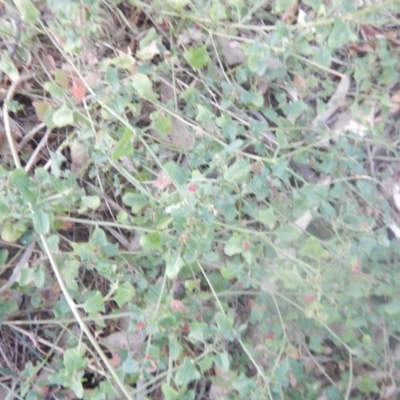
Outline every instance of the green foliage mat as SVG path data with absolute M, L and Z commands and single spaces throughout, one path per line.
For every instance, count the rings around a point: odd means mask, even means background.
M 400 273 L 400 178 L 399 155 L 400 82 L 400 5 L 399 1 L 296 0 L 162 0 L 147 1 L 89 0 L 17 0 L 1 4 L 0 55 L 2 122 L 0 126 L 0 321 L 0 398 L 45 398 L 202 400 L 209 399 L 394 399 L 399 391 Z

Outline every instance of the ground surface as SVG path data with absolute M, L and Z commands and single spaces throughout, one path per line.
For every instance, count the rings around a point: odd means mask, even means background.
M 400 170 L 399 155 L 400 85 L 400 5 L 398 1 L 294 0 L 264 1 L 249 0 L 77 1 L 51 0 L 43 1 L 17 0 L 0 4 L 1 37 L 0 212 L 0 399 L 310 399 L 396 399 L 400 391 L 400 296 Z

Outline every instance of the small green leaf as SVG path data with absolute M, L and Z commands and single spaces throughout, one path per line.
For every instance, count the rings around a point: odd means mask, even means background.
M 133 148 L 134 150 L 133 142 L 133 138 L 134 134 L 131 129 L 126 129 L 122 137 L 118 142 L 115 147 L 113 152 L 113 156 L 115 159 L 119 159 L 125 156 L 129 157 L 133 155 Z
M 178 360 L 182 353 L 184 349 L 183 347 L 177 339 L 176 336 L 170 336 L 169 341 L 169 356 L 174 362 Z
M 275 226 L 277 221 L 277 217 L 275 215 L 273 208 L 269 208 L 267 209 L 258 209 L 255 214 L 255 219 L 261 222 L 267 227 L 272 230 Z
M 226 19 L 227 17 L 226 8 L 218 1 L 214 1 L 210 8 L 210 16 L 213 21 L 218 22 L 219 20 Z
M 225 171 L 224 175 L 224 179 L 229 183 L 240 182 L 246 179 L 248 176 L 250 172 L 251 167 L 248 161 L 247 161 L 243 159 L 239 159 Z
M 205 47 L 200 47 L 198 48 L 192 48 L 186 51 L 185 51 L 183 55 L 186 60 L 193 68 L 197 69 L 201 68 L 210 62 L 210 58 L 208 53 Z
M 185 185 L 189 177 L 190 172 L 189 170 L 182 167 L 176 163 L 172 161 L 167 163 L 163 165 L 163 167 L 168 176 L 170 177 L 173 182 L 179 185 Z
M 290 289 L 295 289 L 302 285 L 304 281 L 303 280 L 298 271 L 296 267 L 295 266 L 290 270 L 280 269 L 276 269 L 275 274 L 284 282 L 284 286 Z
M 380 390 L 375 380 L 364 374 L 361 378 L 360 382 L 358 384 L 358 390 L 362 393 L 368 394 L 375 393 L 379 394 Z
M 338 17 L 335 20 L 332 30 L 327 43 L 330 49 L 337 49 L 350 42 L 357 41 L 357 37 L 355 33 L 351 29 L 349 23 L 346 23 Z
M 145 249 L 151 250 L 155 250 L 160 248 L 162 243 L 161 240 L 161 234 L 158 232 L 154 232 L 147 234 L 143 235 L 140 239 L 140 245 Z
M 66 350 L 65 350 L 63 358 L 64 367 L 65 367 L 67 373 L 72 375 L 73 374 L 77 371 L 82 370 L 86 367 L 87 363 L 87 359 L 84 355 L 82 349 L 78 348 L 70 348 Z
M 18 190 L 21 194 L 22 198 L 26 201 L 32 203 L 36 200 L 36 196 L 34 192 L 35 192 L 36 188 L 35 184 L 30 177 L 29 177 L 24 169 L 16 169 L 11 173 L 10 178 L 12 183 Z
M 0 321 L 5 316 L 9 315 L 14 312 L 18 310 L 18 304 L 13 300 L 2 300 L 0 303 Z
M 32 217 L 33 222 L 35 231 L 40 234 L 42 235 L 46 235 L 50 230 L 50 215 L 40 210 L 37 211 L 35 211 Z
M 400 314 L 400 302 L 395 300 L 385 305 L 384 309 L 386 314 L 391 315 L 396 315 Z
M 135 290 L 133 286 L 128 282 L 124 282 L 118 286 L 118 288 L 114 297 L 114 301 L 118 304 L 119 307 L 121 307 L 126 303 L 131 300 L 131 299 L 135 294 Z
M 165 400 L 179 400 L 181 397 L 181 395 L 169 385 L 164 383 L 163 385 L 162 383 L 162 391 Z
M 172 279 L 176 278 L 184 264 L 184 262 L 182 258 L 181 257 L 180 252 L 176 251 L 175 251 L 171 254 L 169 254 L 166 263 L 166 274 L 168 278 L 172 280 Z
M 84 307 L 85 311 L 89 314 L 93 314 L 106 311 L 105 310 L 104 299 L 99 291 L 93 291 L 89 293 L 89 294 L 86 301 L 85 300 Z
M 230 318 L 225 314 L 221 312 L 217 312 L 215 316 L 215 320 L 217 324 L 218 328 L 219 331 L 224 338 L 229 341 L 233 341 L 234 337 L 232 329 L 233 325 L 233 323 L 232 318 Z
M 75 394 L 77 398 L 82 399 L 84 396 L 84 390 L 82 382 L 80 379 L 73 379 L 70 385 L 70 387 L 73 391 Z
M 103 247 L 101 246 L 106 246 L 109 244 L 104 230 L 98 227 L 96 227 L 94 231 L 92 237 L 91 235 L 90 241 L 93 245 Z
M 108 63 L 113 65 L 118 68 L 125 69 L 129 70 L 134 67 L 135 63 L 135 60 L 130 56 L 126 54 L 127 55 L 122 55 L 108 60 Z
M 277 238 L 281 240 L 283 242 L 291 242 L 298 239 L 301 236 L 302 232 L 297 228 L 293 226 L 289 225 L 283 225 L 273 232 L 276 234 Z
M 309 237 L 305 242 L 300 251 L 300 254 L 307 256 L 320 259 L 329 257 L 330 253 L 322 247 L 322 246 L 319 240 L 315 237 Z
M 200 104 L 197 105 L 198 112 L 196 117 L 196 121 L 200 122 L 209 123 L 215 119 L 215 117 L 213 113 L 206 107 Z
M 81 199 L 81 203 L 80 207 L 78 211 L 80 214 L 85 213 L 88 209 L 95 210 L 100 206 L 101 202 L 99 197 L 97 196 L 83 196 Z
M 178 386 L 184 386 L 188 385 L 192 381 L 200 379 L 200 374 L 197 370 L 192 360 L 186 357 L 185 358 L 180 368 L 176 374 L 175 377 L 175 381 Z
M 9 251 L 7 249 L 4 249 L 0 250 L 0 265 L 2 265 L 2 266 L 6 264 L 7 259 L 9 255 Z
M 14 0 L 14 2 L 19 11 L 21 19 L 24 23 L 33 24 L 34 24 L 38 21 L 40 14 L 39 10 L 36 7 L 32 2 L 31 0 Z
M 131 209 L 132 213 L 136 214 L 140 212 L 147 204 L 147 200 L 145 196 L 143 194 L 139 193 L 131 193 L 127 192 L 129 193 L 125 193 L 122 199 L 124 203 L 125 204 L 131 207 Z
M 227 256 L 232 256 L 237 254 L 241 254 L 243 251 L 243 239 L 241 238 L 237 235 L 233 235 L 226 243 L 224 247 L 224 251 Z
M 214 357 L 214 361 L 219 368 L 222 372 L 228 372 L 230 367 L 229 355 L 225 352 L 221 352 L 223 353 L 219 353 L 215 356 Z
M 151 80 L 145 75 L 140 73 L 136 73 L 136 74 L 132 76 L 131 81 L 132 87 L 136 90 L 140 97 L 147 98 L 149 97 L 149 94 L 153 93 Z
M 170 115 L 163 115 L 158 111 L 154 111 L 150 116 L 152 120 L 152 126 L 161 136 L 165 136 L 171 133 L 172 129 L 172 120 Z
M 5 242 L 12 243 L 16 242 L 23 234 L 24 233 L 26 228 L 21 229 L 23 228 L 20 226 L 10 222 L 6 222 L 3 226 L 1 232 L 1 237 Z
M 57 127 L 62 127 L 70 125 L 72 125 L 74 121 L 74 115 L 72 110 L 68 108 L 64 103 L 59 109 L 55 111 L 52 117 L 53 124 Z
M 54 82 L 45 82 L 43 88 L 54 97 L 57 98 L 57 97 L 61 97 L 64 95 L 65 91 L 61 86 Z M 49 110 L 49 109 L 54 111 L 50 106 L 47 111 Z M 44 120 L 44 115 L 43 118 Z
M 0 62 L 0 70 L 2 71 L 7 75 L 8 75 L 11 80 L 11 81 L 16 82 L 19 78 L 20 75 L 18 71 L 13 62 L 9 56 L 7 52 L 3 51 L 1 55 Z

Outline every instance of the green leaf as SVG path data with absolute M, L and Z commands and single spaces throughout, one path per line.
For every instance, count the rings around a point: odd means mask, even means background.
M 70 125 L 72 125 L 74 121 L 74 116 L 73 111 L 64 104 L 59 108 L 59 109 L 55 111 L 52 117 L 53 124 L 57 127 L 62 127 Z
M 78 211 L 80 214 L 85 213 L 88 209 L 95 210 L 100 206 L 101 202 L 99 197 L 97 196 L 83 196 L 81 199 L 81 203 L 80 207 Z
M 0 321 L 5 316 L 9 315 L 18 310 L 18 305 L 16 301 L 12 300 L 5 300 L 3 298 L 1 302 L 0 300 Z
M 358 390 L 362 393 L 375 393 L 379 394 L 380 390 L 375 380 L 366 375 L 363 375 L 359 383 L 358 384 Z
M 0 265 L 3 266 L 5 265 L 9 254 L 9 251 L 7 249 L 4 249 L 0 250 Z
M 174 362 L 178 360 L 182 353 L 184 349 L 183 347 L 177 339 L 176 336 L 170 336 L 169 341 L 169 356 Z
M 84 307 L 85 311 L 89 314 L 93 314 L 106 311 L 105 310 L 104 299 L 99 291 L 91 291 L 88 296 L 86 302 L 85 300 Z
M 167 163 L 163 166 L 163 167 L 165 171 L 170 178 L 175 184 L 182 185 L 186 184 L 187 181 L 189 177 L 190 172 L 189 170 L 182 167 L 176 163 L 172 161 Z
M 237 235 L 235 233 L 226 243 L 224 247 L 224 251 L 226 255 L 231 256 L 238 254 L 241 254 L 243 251 L 243 239 Z
M 223 353 L 219 353 L 215 356 L 214 357 L 214 361 L 219 368 L 222 372 L 228 372 L 230 367 L 229 355 L 225 352 L 221 352 Z
M 357 41 L 357 37 L 355 33 L 351 29 L 349 23 L 344 23 L 338 16 L 335 20 L 332 30 L 327 43 L 329 48 L 333 50 L 341 47 L 346 44 L 350 42 Z
M 161 234 L 158 232 L 154 232 L 147 234 L 143 235 L 140 239 L 140 245 L 145 249 L 151 250 L 155 250 L 161 248 L 161 243 L 162 245 L 161 238 Z
M 233 323 L 232 318 L 230 318 L 225 314 L 221 312 L 217 312 L 215 316 L 215 320 L 217 324 L 219 332 L 224 336 L 226 340 L 231 341 L 234 339 L 233 330 L 232 332 Z
M 321 259 L 329 257 L 330 253 L 325 249 L 322 246 L 319 240 L 315 237 L 309 237 L 305 242 L 300 251 L 300 254 L 311 257 Z
M 200 104 L 197 105 L 198 112 L 196 117 L 196 121 L 199 122 L 203 122 L 208 123 L 212 122 L 215 118 L 215 115 L 206 107 Z
M 113 65 L 118 68 L 130 70 L 135 64 L 135 60 L 130 56 L 126 54 L 108 60 L 108 63 Z
M 147 75 L 139 73 L 136 73 L 136 74 L 132 76 L 131 81 L 132 87 L 136 90 L 140 97 L 147 98 L 149 98 L 149 94 L 153 93 L 152 84 L 151 80 L 149 79 Z
M 57 97 L 61 97 L 64 95 L 65 91 L 61 86 L 54 82 L 45 82 L 43 88 L 48 92 L 54 97 L 57 98 Z M 46 112 L 50 113 L 50 111 L 53 111 L 54 114 L 55 110 L 52 109 L 54 108 L 49 107 L 45 113 L 45 114 L 43 117 L 44 120 L 45 118 Z
M 136 214 L 140 212 L 147 204 L 147 200 L 145 196 L 143 194 L 139 193 L 131 193 L 127 192 L 129 193 L 125 193 L 122 199 L 124 203 L 125 204 L 131 207 L 131 209 L 132 213 Z
M 84 353 L 81 348 L 68 348 L 64 353 L 63 359 L 63 363 L 67 373 L 70 375 L 74 374 L 77 371 L 83 370 L 86 367 L 87 363 L 87 359 L 88 358 L 84 357 Z
M 35 202 L 36 198 L 35 192 L 36 188 L 35 184 L 30 177 L 29 177 L 24 169 L 17 169 L 13 171 L 10 176 L 10 179 L 12 183 L 18 190 L 21 194 L 22 198 L 26 201 L 31 203 Z
M 150 116 L 152 120 L 152 126 L 161 136 L 165 136 L 171 133 L 173 127 L 172 124 L 172 119 L 170 115 L 163 115 L 158 111 L 154 111 Z
M 175 250 L 172 254 L 170 253 L 167 258 L 166 265 L 166 274 L 168 278 L 172 280 L 172 279 L 176 278 L 184 264 L 184 263 L 183 259 L 182 259 L 179 251 Z
M 124 132 L 121 139 L 119 140 L 114 149 L 113 154 L 113 158 L 118 159 L 119 159 L 124 156 L 132 156 L 134 147 L 133 144 L 133 138 L 134 134 L 131 130 L 127 128 Z
M 7 75 L 8 75 L 11 80 L 11 81 L 16 82 L 19 78 L 20 75 L 18 71 L 13 62 L 6 51 L 3 51 L 1 55 L 0 62 L 0 70 L 2 71 Z
M 208 53 L 205 47 L 201 47 L 197 48 L 190 48 L 189 50 L 185 51 L 183 55 L 186 60 L 194 69 L 198 69 L 203 67 L 209 63 L 210 62 L 210 58 Z
M 73 379 L 70 385 L 70 387 L 74 392 L 77 398 L 82 399 L 84 396 L 84 390 L 82 382 L 80 379 Z
M 195 367 L 194 362 L 190 359 L 186 357 L 185 358 L 180 368 L 176 374 L 175 377 L 175 381 L 178 386 L 184 386 L 188 385 L 192 381 L 200 379 L 200 374 Z
M 30 24 L 34 24 L 38 21 L 40 14 L 39 10 L 36 7 L 32 2 L 31 0 L 14 0 L 14 2 L 19 11 L 21 20 L 25 23 Z
M 400 314 L 400 302 L 396 300 L 393 300 L 393 301 L 385 305 L 384 309 L 386 314 L 391 315 L 396 315 Z
M 162 391 L 165 400 L 179 400 L 181 397 L 180 393 L 175 390 L 170 386 L 168 384 L 164 383 L 163 385 L 162 383 Z
M 126 303 L 130 301 L 135 294 L 135 290 L 133 286 L 128 282 L 124 282 L 119 285 L 115 295 L 114 299 L 120 308 L 121 307 Z
M 297 269 L 295 265 L 291 270 L 279 269 L 279 268 L 275 270 L 276 275 L 284 282 L 284 286 L 290 289 L 295 289 L 302 285 L 303 285 L 304 282 Z
M 90 241 L 93 245 L 103 247 L 101 246 L 106 246 L 110 243 L 108 243 L 106 235 L 103 229 L 96 227 L 91 237 Z
M 226 19 L 227 17 L 226 8 L 218 1 L 214 1 L 210 8 L 210 15 L 211 19 L 215 22 L 218 22 L 219 20 Z
M 50 230 L 50 215 L 40 210 L 37 211 L 35 211 L 32 217 L 34 228 L 37 233 L 42 235 L 46 235 Z
M 4 241 L 9 243 L 13 243 L 19 239 L 23 234 L 25 232 L 26 228 L 11 222 L 6 222 L 3 226 L 1 232 L 1 237 Z
M 273 232 L 276 234 L 277 238 L 281 240 L 283 242 L 291 242 L 298 239 L 301 236 L 302 232 L 297 228 L 291 225 L 283 225 Z
M 275 215 L 273 208 L 270 208 L 266 209 L 258 209 L 255 214 L 255 219 L 263 223 L 267 228 L 272 229 L 275 227 L 277 221 L 277 217 Z
M 227 182 L 231 183 L 244 181 L 248 176 L 250 172 L 251 167 L 248 161 L 247 161 L 243 159 L 238 159 L 237 161 L 226 170 L 224 174 L 224 178 Z

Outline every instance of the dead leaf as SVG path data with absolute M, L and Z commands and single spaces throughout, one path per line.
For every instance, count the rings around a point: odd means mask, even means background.
M 45 101 L 34 101 L 33 104 L 37 116 L 39 120 L 43 122 L 46 111 L 50 108 L 51 108 L 51 105 Z
M 158 39 L 154 39 L 151 43 L 142 49 L 141 49 L 137 52 L 137 56 L 139 60 L 147 61 L 151 60 L 156 56 L 160 54 L 160 51 L 157 45 L 159 41 Z
M 169 176 L 163 171 L 161 171 L 157 176 L 156 180 L 152 183 L 152 186 L 158 189 L 158 191 L 162 191 L 169 186 L 172 182 Z
M 348 46 L 351 53 L 352 54 L 359 54 L 374 53 L 375 51 L 376 46 L 372 41 L 371 43 L 367 42 L 359 42 L 355 43 L 352 43 Z
M 282 15 L 281 20 L 286 23 L 294 20 L 296 13 L 298 5 L 298 4 L 297 0 L 290 5 Z
M 301 76 L 297 74 L 296 73 L 293 77 L 293 81 L 294 85 L 297 89 L 307 89 L 307 84 L 304 77 Z
M 226 38 L 222 37 L 218 37 L 216 40 L 217 44 L 221 47 L 222 55 L 224 60 L 229 66 L 241 64 L 247 62 L 247 57 L 243 51 L 240 47 L 240 43 L 238 41 L 230 40 Z
M 113 353 L 112 357 L 113 358 L 109 359 L 109 362 L 114 368 L 119 366 L 120 365 L 122 360 L 118 353 Z
M 72 162 L 71 169 L 72 172 L 76 172 L 80 170 L 87 160 L 89 160 L 90 156 L 87 147 L 75 139 L 70 145 L 70 149 Z
M 53 72 L 56 83 L 59 85 L 64 89 L 68 89 L 69 85 L 69 80 L 67 75 L 66 72 L 61 69 L 55 69 Z
M 400 211 L 400 186 L 398 183 L 394 183 L 393 186 L 392 191 L 392 195 L 393 201 L 398 211 Z
M 82 102 L 86 95 L 86 87 L 84 82 L 78 77 L 73 77 L 72 87 L 71 85 L 70 90 L 70 91 L 78 103 Z
M 143 346 L 147 337 L 147 331 L 143 330 L 136 333 L 120 332 L 115 332 L 100 340 L 100 342 L 110 349 L 111 351 L 118 350 L 139 351 Z
M 176 299 L 173 299 L 170 303 L 170 307 L 173 312 L 178 312 L 187 313 L 191 310 L 181 301 Z
M 335 92 L 327 103 L 325 111 L 315 117 L 312 123 L 312 127 L 317 127 L 319 123 L 326 123 L 327 121 L 343 103 L 350 87 L 351 80 L 348 75 L 344 75 L 338 85 Z
M 391 114 L 395 114 L 400 111 L 400 91 L 397 91 L 392 95 L 390 99 L 391 103 L 390 112 Z
M 194 142 L 194 135 L 190 132 L 186 123 L 176 117 L 172 116 L 172 129 L 171 133 L 165 136 L 160 136 L 153 128 L 152 133 L 153 135 L 161 140 L 166 140 L 172 143 L 181 148 L 189 149 L 193 146 Z M 166 103 L 174 97 L 174 91 L 171 86 L 161 82 L 160 89 L 161 99 L 164 104 Z
M 288 375 L 291 388 L 292 387 L 297 387 L 297 382 L 296 378 L 292 372 L 289 372 Z

